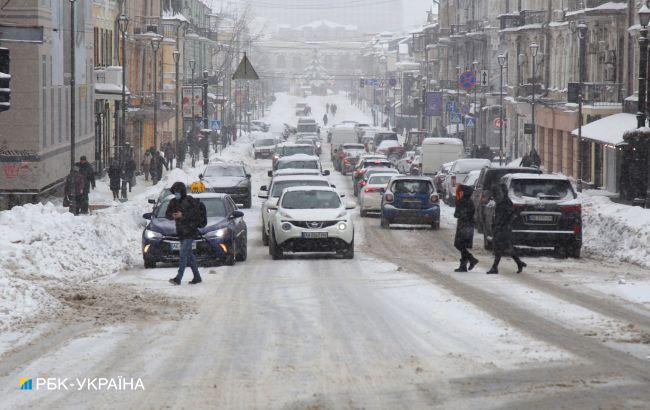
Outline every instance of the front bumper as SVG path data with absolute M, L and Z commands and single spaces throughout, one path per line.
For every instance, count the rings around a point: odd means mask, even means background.
M 195 240 L 196 248 L 192 251 L 198 262 L 203 262 L 224 260 L 233 255 L 233 237 L 222 238 L 200 239 Z M 151 262 L 174 263 L 179 262 L 179 250 L 172 250 L 172 246 L 180 241 L 174 238 L 163 238 L 161 239 L 142 239 L 142 246 L 143 258 Z
M 412 209 L 396 208 L 395 206 L 388 204 L 384 204 L 382 209 L 381 209 L 383 217 L 387 219 L 391 223 L 418 224 L 430 224 L 440 220 L 440 209 L 439 205 L 433 205 L 428 208 L 418 209 Z
M 354 235 L 352 221 L 339 220 L 331 226 L 318 229 L 309 229 L 296 226 L 292 224 L 288 231 L 282 230 L 280 226 L 274 226 L 274 231 L 277 244 L 288 250 L 298 249 L 294 251 L 313 252 L 330 252 L 338 250 L 352 243 Z M 309 233 L 320 232 L 327 232 L 327 238 L 303 238 L 303 232 Z M 348 227 L 344 230 L 338 229 L 338 225 L 343 221 Z M 308 250 L 298 250 L 300 249 L 310 249 Z

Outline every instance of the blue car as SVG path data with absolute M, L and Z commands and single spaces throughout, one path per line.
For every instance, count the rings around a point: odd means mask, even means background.
M 381 228 L 389 228 L 391 224 L 421 224 L 428 225 L 433 229 L 439 229 L 440 223 L 440 212 L 439 197 L 435 189 L 432 179 L 424 176 L 394 176 L 389 182 L 382 195 L 381 210 Z
M 234 265 L 236 261 L 245 261 L 247 257 L 247 227 L 242 214 L 228 194 L 206 193 L 192 194 L 194 198 L 199 199 L 206 207 L 208 224 L 204 228 L 200 228 L 201 235 L 196 239 L 193 245 L 195 255 L 198 263 L 220 262 L 227 265 Z M 143 218 L 150 220 L 142 233 L 142 249 L 145 268 L 155 268 L 157 262 L 168 263 L 178 263 L 179 257 L 180 243 L 176 232 L 175 221 L 165 218 L 165 214 L 170 201 L 174 197 L 169 195 L 155 205 L 153 212 L 144 214 Z

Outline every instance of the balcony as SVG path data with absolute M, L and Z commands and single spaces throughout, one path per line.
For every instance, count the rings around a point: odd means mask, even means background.
M 533 10 L 524 10 L 519 13 L 504 14 L 499 16 L 500 22 L 500 30 L 510 29 L 535 24 L 541 24 L 546 22 L 546 11 L 540 10 L 541 11 Z
M 623 92 L 623 84 L 617 83 L 583 83 L 583 103 L 588 105 L 597 106 L 614 106 L 621 105 L 624 99 Z M 572 103 L 578 103 L 578 96 L 580 92 L 580 87 L 579 83 L 568 83 L 567 102 Z
M 160 17 L 154 17 L 136 16 L 132 18 L 131 24 L 133 25 L 133 33 L 136 35 L 145 34 L 143 33 L 151 32 L 159 34 L 162 34 L 161 24 L 161 20 Z

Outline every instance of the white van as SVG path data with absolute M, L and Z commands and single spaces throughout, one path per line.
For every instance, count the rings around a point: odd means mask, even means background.
M 334 156 L 334 151 L 338 152 L 342 144 L 353 143 L 357 143 L 356 129 L 353 124 L 349 125 L 338 125 L 332 130 L 331 145 L 331 153 L 332 159 Z
M 422 143 L 422 149 L 420 171 L 423 175 L 434 175 L 438 170 L 442 164 L 454 161 L 464 157 L 464 149 L 462 140 L 455 138 L 425 138 Z

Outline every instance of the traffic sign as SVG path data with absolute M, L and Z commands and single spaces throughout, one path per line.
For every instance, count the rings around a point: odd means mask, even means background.
M 493 122 L 494 129 L 495 128 L 501 128 L 504 123 L 505 125 L 505 120 L 503 120 L 500 118 L 495 118 Z
M 252 65 L 245 52 L 244 55 L 240 63 L 232 77 L 233 80 L 259 80 L 259 77 Z
M 465 118 L 465 125 L 467 128 L 471 128 L 475 127 L 475 125 L 476 121 L 474 117 L 468 116 L 466 117 Z
M 459 86 L 466 90 L 466 91 L 472 89 L 476 86 L 476 78 L 473 72 L 469 71 L 466 71 L 459 76 Z
M 489 74 L 488 70 L 481 70 L 479 76 L 479 80 L 480 86 L 485 87 L 489 86 Z
M 449 113 L 452 113 L 456 111 L 456 106 L 455 101 L 447 101 L 445 107 L 445 111 Z
M 462 117 L 460 113 L 452 113 L 450 120 L 451 123 L 454 124 L 460 124 L 462 121 Z
M 215 131 L 218 131 L 221 127 L 221 121 L 219 120 L 212 120 L 211 123 L 211 129 Z
M 524 124 L 524 134 L 532 135 L 534 130 L 534 128 L 533 124 L 529 123 L 525 123 L 527 124 Z

